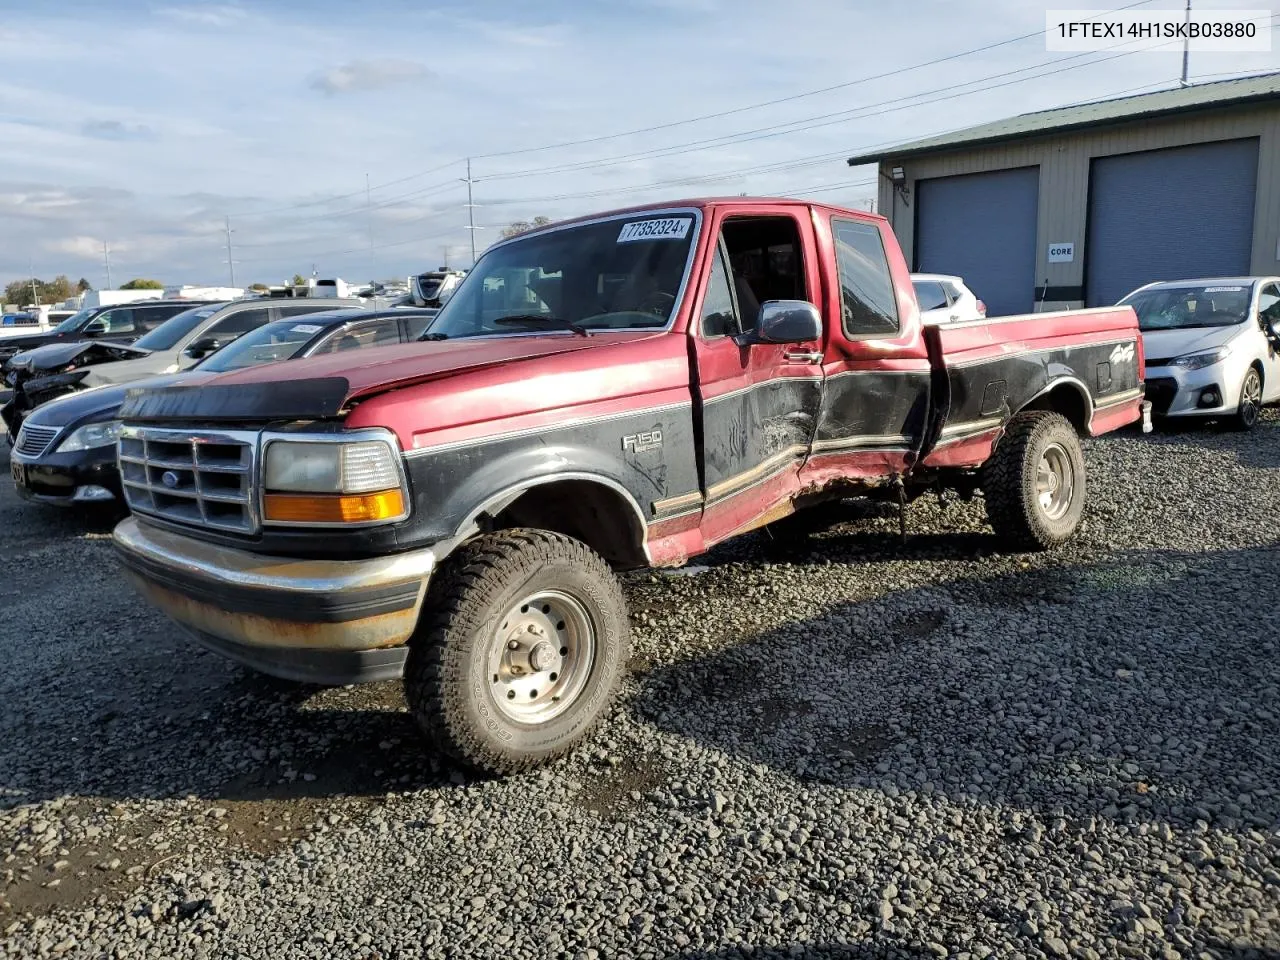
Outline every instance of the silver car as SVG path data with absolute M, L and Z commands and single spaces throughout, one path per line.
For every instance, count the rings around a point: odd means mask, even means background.
M 1132 306 L 1137 313 L 1145 357 L 1146 395 L 1156 416 L 1219 418 L 1242 430 L 1252 429 L 1258 421 L 1262 406 L 1280 399 L 1280 277 L 1236 277 L 1162 282 L 1146 285 L 1124 297 L 1119 304 Z

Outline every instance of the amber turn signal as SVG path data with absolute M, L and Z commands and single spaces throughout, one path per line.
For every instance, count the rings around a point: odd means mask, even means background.
M 264 496 L 264 517 L 267 521 L 297 523 L 362 523 L 388 520 L 400 517 L 406 512 L 402 490 L 391 489 L 373 493 L 356 495 L 326 494 L 289 494 L 269 493 Z

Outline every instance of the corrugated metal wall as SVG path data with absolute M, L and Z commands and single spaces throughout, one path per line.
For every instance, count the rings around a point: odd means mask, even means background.
M 1049 286 L 1050 299 L 1036 305 L 1038 309 L 1082 306 L 1090 165 L 1093 158 L 1190 144 L 1258 137 L 1258 170 L 1249 273 L 1280 274 L 1280 116 L 1280 105 L 1224 108 L 1152 121 L 1140 121 L 1058 136 L 898 161 L 886 160 L 883 164 L 878 208 L 890 218 L 909 263 L 914 261 L 914 199 L 918 180 L 962 174 L 1039 165 L 1041 171 L 1036 252 L 1036 290 Z M 1067 242 L 1075 245 L 1075 259 L 1068 263 L 1048 263 L 1048 245 Z M 887 180 L 891 166 L 903 165 L 907 176 L 905 196 Z

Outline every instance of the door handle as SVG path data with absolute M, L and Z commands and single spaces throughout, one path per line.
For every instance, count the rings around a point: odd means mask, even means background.
M 790 363 L 800 363 L 813 364 L 821 362 L 824 354 L 820 351 L 788 351 L 783 354 L 784 359 Z

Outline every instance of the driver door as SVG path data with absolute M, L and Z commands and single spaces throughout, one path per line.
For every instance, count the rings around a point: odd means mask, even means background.
M 816 300 L 819 286 L 811 223 L 789 206 L 741 212 L 710 225 L 718 239 L 707 271 L 702 303 L 693 337 L 697 378 L 695 397 L 702 421 L 700 472 L 704 507 L 701 533 L 707 546 L 790 513 L 790 501 L 799 489 L 798 472 L 810 452 L 822 395 L 822 343 L 778 344 L 748 343 L 762 303 L 768 300 Z

